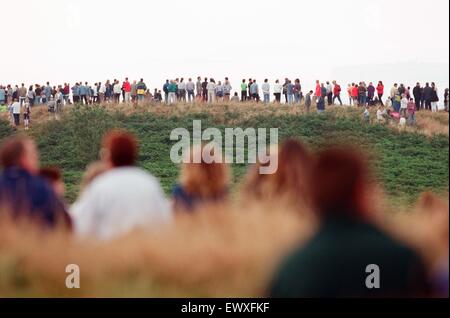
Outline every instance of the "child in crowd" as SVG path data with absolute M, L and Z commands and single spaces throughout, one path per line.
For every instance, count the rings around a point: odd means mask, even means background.
M 402 94 L 402 98 L 400 104 L 400 114 L 404 117 L 406 118 L 407 117 L 408 99 L 406 95 L 407 94 Z
M 407 123 L 410 127 L 411 126 L 415 125 L 415 119 L 416 105 L 413 98 L 410 98 L 407 107 L 408 119 Z
M 406 126 L 406 119 L 405 117 L 401 117 L 399 123 L 399 127 L 400 129 L 404 129 Z
M 382 123 L 388 124 L 388 119 L 387 112 L 383 105 L 381 104 L 378 109 L 376 114 L 377 118 L 377 122 L 380 124 L 384 124 Z
M 366 123 L 370 123 L 370 114 L 369 107 L 368 104 L 365 108 L 365 110 L 363 114 L 364 120 Z
M 307 113 L 309 113 L 310 112 L 310 108 L 312 103 L 312 98 L 313 92 L 312 90 L 308 92 L 305 97 L 305 104 Z
M 27 102 L 25 105 L 25 107 L 24 114 L 23 114 L 25 130 L 29 130 L 30 119 L 31 115 L 30 104 Z

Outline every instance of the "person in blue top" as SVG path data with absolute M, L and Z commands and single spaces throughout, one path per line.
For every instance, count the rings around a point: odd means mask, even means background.
M 80 98 L 79 85 L 77 82 L 71 89 L 72 89 L 73 103 L 76 104 L 80 102 Z
M 190 163 L 184 163 L 181 170 L 181 175 L 179 183 L 174 188 L 172 193 L 174 204 L 174 210 L 177 212 L 193 212 L 203 206 L 207 205 L 224 203 L 228 197 L 229 175 L 229 169 L 227 165 L 222 163 L 208 163 L 202 158 L 200 163 L 194 163 L 193 160 L 196 156 L 191 154 Z M 201 156 L 200 150 L 204 148 L 199 146 L 191 152 L 196 152 Z
M 45 228 L 53 228 L 60 226 L 71 229 L 71 220 L 61 200 L 55 193 L 51 187 L 45 180 L 38 176 L 38 152 L 35 143 L 27 137 L 11 137 L 4 142 L 0 150 L 0 162 L 4 170 L 0 175 L 0 215 L 8 213 L 7 217 L 12 217 L 12 220 L 36 222 Z
M 3 86 L 0 85 L 0 105 L 4 105 L 6 102 L 6 91 Z

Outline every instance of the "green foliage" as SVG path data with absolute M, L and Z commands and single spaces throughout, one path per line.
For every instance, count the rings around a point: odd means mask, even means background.
M 135 133 L 140 141 L 140 151 L 139 164 L 161 180 L 164 189 L 168 194 L 178 179 L 178 167 L 171 162 L 169 155 L 171 146 L 176 142 L 169 140 L 170 133 L 174 128 L 183 127 L 192 132 L 193 119 L 201 119 L 203 129 L 214 126 L 223 132 L 226 127 L 257 128 L 279 128 L 280 141 L 289 137 L 299 138 L 314 150 L 319 150 L 328 145 L 345 144 L 364 149 L 370 153 L 376 177 L 384 186 L 393 201 L 411 203 L 421 191 L 430 190 L 437 192 L 448 192 L 448 158 L 449 142 L 446 136 L 427 137 L 417 133 L 399 133 L 381 125 L 369 125 L 361 121 L 358 112 L 350 112 L 344 117 L 332 111 L 323 115 L 271 115 L 264 114 L 245 118 L 242 111 L 231 110 L 225 107 L 221 114 L 205 113 L 183 113 L 176 115 L 159 115 L 153 112 L 126 114 L 109 111 L 101 107 L 86 108 L 78 107 L 64 116 L 61 120 L 36 124 L 31 133 L 36 140 L 41 151 L 42 165 L 57 165 L 63 169 L 68 192 L 67 197 L 71 202 L 76 198 L 79 182 L 86 165 L 98 158 L 101 138 L 106 131 L 112 128 L 123 128 Z M 233 174 L 235 183 L 241 180 L 247 169 L 246 165 L 233 165 Z M 0 139 L 12 133 L 7 123 L 0 122 Z

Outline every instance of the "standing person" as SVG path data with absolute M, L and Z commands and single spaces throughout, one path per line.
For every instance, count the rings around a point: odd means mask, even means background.
M 131 99 L 131 85 L 127 77 L 123 83 L 122 88 L 125 95 L 124 96 L 124 102 L 126 103 L 130 103 Z
M 274 90 L 274 94 L 276 103 L 280 104 L 281 102 L 281 95 L 283 91 L 283 85 L 281 85 L 278 79 L 275 81 Z
M 215 81 L 212 77 L 206 87 L 207 91 L 207 100 L 209 104 L 215 103 L 216 99 L 216 94 L 215 96 L 216 90 L 216 86 Z
M 171 80 L 168 87 L 168 104 L 171 105 L 175 104 L 177 100 L 176 96 L 177 90 L 177 86 L 175 81 L 173 80 Z
M 186 83 L 184 82 L 184 78 L 181 78 L 177 88 L 178 96 L 178 100 L 179 98 L 180 102 L 186 102 Z
M 364 82 L 360 82 L 358 88 L 358 101 L 359 105 L 365 107 L 367 100 L 367 89 Z
M 431 108 L 432 112 L 438 112 L 439 109 L 438 108 L 439 97 L 437 88 L 434 82 L 430 84 L 432 89 L 430 101 L 431 103 Z
M 105 100 L 106 86 L 106 85 L 100 82 L 98 85 L 98 102 L 101 104 L 103 104 Z
M 208 100 L 208 79 L 205 77 L 204 81 L 202 83 L 202 100 L 203 102 L 207 102 Z
M 21 86 L 18 91 L 18 94 L 20 106 L 22 106 L 25 101 L 25 100 L 27 97 L 27 90 L 24 83 L 22 83 Z
M 16 128 L 20 126 L 20 122 L 21 106 L 19 101 L 16 97 L 12 105 L 12 110 L 14 121 L 14 127 Z
M 410 98 L 407 106 L 407 110 L 408 116 L 407 123 L 410 127 L 411 126 L 415 125 L 415 120 L 416 104 L 413 99 L 414 98 Z
M 28 92 L 27 93 L 27 98 L 29 102 L 29 106 L 32 107 L 34 106 L 35 102 L 35 97 L 36 97 L 35 93 L 33 89 L 33 85 L 32 84 L 29 88 Z
M 354 103 L 355 106 L 360 106 L 359 104 L 359 100 L 358 98 L 359 94 L 358 90 L 358 86 L 355 82 L 353 85 L 352 92 L 352 96 Z
M 169 82 L 168 78 L 163 86 L 163 88 L 165 104 L 169 104 L 169 89 L 170 81 Z
M 398 93 L 398 85 L 396 82 L 391 89 L 390 92 L 390 97 L 393 104 L 394 104 L 394 102 L 395 98 Z
M 59 224 L 69 229 L 71 228 L 71 221 L 69 216 L 62 203 L 48 184 L 37 175 L 39 168 L 39 154 L 35 143 L 27 137 L 11 137 L 4 142 L 0 150 L 0 162 L 4 169 L 0 176 L 0 214 L 9 212 L 14 219 L 18 219 L 25 218 L 39 225 L 46 229 L 51 229 L 56 228 Z
M 88 98 L 87 100 L 88 94 L 88 88 L 87 83 L 86 81 L 86 85 L 83 85 L 80 81 L 80 85 L 79 90 L 81 103 L 84 103 L 86 106 L 88 103 Z
M 98 103 L 99 99 L 99 87 L 100 89 L 99 85 L 100 85 L 99 83 L 95 83 L 94 86 L 91 91 L 92 91 L 92 98 L 91 102 L 94 103 Z
M 107 240 L 122 236 L 138 228 L 157 227 L 170 222 L 172 216 L 169 204 L 157 179 L 148 173 L 136 166 L 138 155 L 138 143 L 136 137 L 126 132 L 115 131 L 107 133 L 102 142 L 104 153 L 102 160 L 109 169 L 95 178 L 84 190 L 81 195 L 71 209 L 74 220 L 74 227 L 77 235 L 89 237 L 95 237 L 103 240 Z
M 402 117 L 406 118 L 407 117 L 407 113 L 408 103 L 409 102 L 407 97 L 405 93 L 401 95 L 400 109 L 400 113 Z
M 260 101 L 259 92 L 259 87 L 257 83 L 256 79 L 254 79 L 250 87 L 250 94 L 252 99 L 258 103 Z
M 333 103 L 333 87 L 329 81 L 327 81 L 326 84 L 326 93 L 328 106 L 331 106 Z
M 232 91 L 232 87 L 231 85 L 228 77 L 225 77 L 225 82 L 224 80 L 223 88 L 224 100 L 225 102 L 230 101 L 231 91 Z
M 312 177 L 309 186 L 313 208 L 319 220 L 318 232 L 305 244 L 301 246 L 282 265 L 272 284 L 270 298 L 299 298 L 392 297 L 420 297 L 428 289 L 426 270 L 419 256 L 411 249 L 385 234 L 375 223 L 371 207 L 370 192 L 373 188 L 366 160 L 357 151 L 342 149 L 328 149 L 319 154 L 311 170 Z M 389 277 L 385 284 L 381 283 L 378 289 L 368 289 L 365 282 L 368 275 L 365 271 L 370 264 L 376 264 L 381 270 L 381 277 Z
M 287 89 L 288 86 L 290 81 L 288 78 L 285 78 L 285 81 L 283 85 L 283 94 L 285 97 L 285 103 L 287 104 L 289 103 Z
M 449 110 L 449 90 L 447 87 L 444 92 L 444 107 L 446 112 L 450 111 Z
M 246 100 L 252 100 L 251 85 L 253 84 L 253 80 L 250 78 L 248 82 L 248 99 Z
M 311 90 L 312 91 L 308 91 L 310 92 L 306 94 L 305 98 L 305 102 L 306 112 L 308 113 L 310 112 L 310 108 L 312 104 L 312 96 L 314 92 Z
M 0 86 L 0 105 L 5 105 L 6 103 L 7 95 L 6 97 L 6 92 L 5 88 L 1 85 Z
M 25 130 L 29 130 L 29 127 L 31 119 L 31 112 L 30 105 L 26 103 L 23 117 L 24 119 L 24 124 Z
M 241 85 L 241 102 L 245 102 L 247 99 L 247 91 L 248 87 L 245 79 L 243 79 Z
M 41 94 L 42 90 L 39 84 L 36 84 L 35 87 L 35 105 L 37 105 L 41 104 Z M 69 93 L 70 91 L 70 86 L 69 88 Z
M 376 89 L 378 97 L 378 99 L 379 103 L 383 105 L 382 96 L 383 98 L 384 92 L 384 86 L 382 81 L 379 81 Z
M 139 82 L 136 87 L 137 91 L 137 98 L 139 102 L 140 102 L 144 101 L 145 97 L 145 94 L 147 90 L 147 87 L 143 79 L 141 78 Z
M 113 88 L 114 94 L 114 102 L 118 104 L 120 103 L 120 97 L 122 93 L 122 86 L 121 86 L 119 81 L 117 80 L 115 80 Z
M 370 82 L 368 87 L 367 88 L 367 93 L 368 99 L 367 103 L 369 106 L 373 106 L 374 104 L 375 92 L 376 90 L 372 82 Z
M 332 82 L 334 86 L 333 89 L 333 97 L 332 104 L 334 104 L 336 99 L 338 99 L 339 102 L 342 107 L 343 104 L 340 96 L 341 92 L 341 87 L 335 80 Z
M 348 96 L 349 100 L 349 106 L 352 106 L 353 102 L 352 92 L 353 88 L 353 85 L 352 84 L 348 84 L 347 91 Z
M 294 99 L 296 104 L 300 104 L 301 103 L 302 95 L 302 88 L 300 83 L 300 79 L 296 79 L 295 81 L 294 88 Z
M 216 86 L 215 92 L 217 100 L 222 103 L 224 94 L 223 90 L 223 86 L 221 82 L 222 81 L 218 81 L 218 84 Z
M 265 79 L 263 84 L 262 85 L 263 98 L 264 102 L 266 105 L 270 103 L 270 85 L 268 81 L 268 79 Z
M 316 80 L 315 95 L 314 95 L 316 99 L 316 102 L 317 104 L 322 96 L 322 91 L 321 87 L 320 82 L 319 80 Z
M 187 83 L 186 84 L 186 90 L 188 97 L 188 101 L 189 103 L 193 103 L 195 98 L 195 83 L 193 82 L 191 78 L 189 78 Z
M 196 94 L 197 94 L 196 96 L 197 100 L 201 100 L 202 98 L 202 86 L 201 77 L 199 77 L 201 76 L 197 77 L 196 88 Z
M 413 89 L 413 94 L 416 106 L 416 110 L 420 110 L 421 106 L 422 93 L 422 89 L 420 84 L 421 83 L 417 82 L 415 87 Z
M 288 83 L 286 87 L 286 92 L 288 99 L 288 104 L 291 105 L 293 104 L 294 100 L 294 93 L 295 85 L 292 84 L 291 80 L 288 80 Z
M 131 85 L 131 92 L 130 90 L 131 96 L 131 102 L 133 103 L 137 103 L 137 82 L 135 79 Z
M 63 94 L 64 102 L 66 105 L 70 103 L 70 87 L 69 83 L 65 83 L 63 89 Z

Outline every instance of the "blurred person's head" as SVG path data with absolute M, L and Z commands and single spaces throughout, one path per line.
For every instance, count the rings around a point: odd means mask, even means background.
M 135 166 L 138 155 L 138 143 L 134 135 L 125 131 L 113 130 L 106 134 L 103 139 L 102 146 L 102 150 L 103 160 L 112 168 L 117 168 L 131 166 Z
M 204 146 L 194 146 L 191 150 L 189 163 L 184 163 L 181 168 L 180 177 L 180 184 L 186 193 L 192 196 L 203 198 L 218 198 L 222 197 L 227 193 L 230 179 L 229 174 L 229 166 L 223 163 L 207 163 L 203 155 Z M 201 163 L 195 163 L 193 159 L 197 157 L 201 157 Z M 211 156 L 215 156 L 212 152 Z
M 41 168 L 39 171 L 39 175 L 43 178 L 49 183 L 56 194 L 60 197 L 64 197 L 65 191 L 65 187 L 62 175 L 60 169 L 56 167 L 44 167 L 46 168 Z
M 243 185 L 243 192 L 246 199 L 255 200 L 256 202 L 263 201 L 284 200 L 291 205 L 295 205 L 295 209 L 302 208 L 307 204 L 309 205 L 309 172 L 311 165 L 313 159 L 306 147 L 298 141 L 294 139 L 287 139 L 280 147 L 277 152 L 274 148 L 270 150 L 270 160 L 278 160 L 278 170 L 273 174 L 260 174 L 260 167 L 272 165 L 270 161 L 264 164 L 258 163 L 249 170 Z
M 368 215 L 367 189 L 370 185 L 369 175 L 364 156 L 357 151 L 343 148 L 327 149 L 319 154 L 317 159 L 312 169 L 311 182 L 310 186 L 313 206 L 319 216 L 325 218 L 346 216 L 364 218 Z
M 32 174 L 37 174 L 39 167 L 39 156 L 37 148 L 33 140 L 27 137 L 20 136 L 18 137 L 11 137 L 6 140 L 2 145 L 0 151 L 0 163 L 4 169 L 14 168 L 19 168 L 23 169 Z

